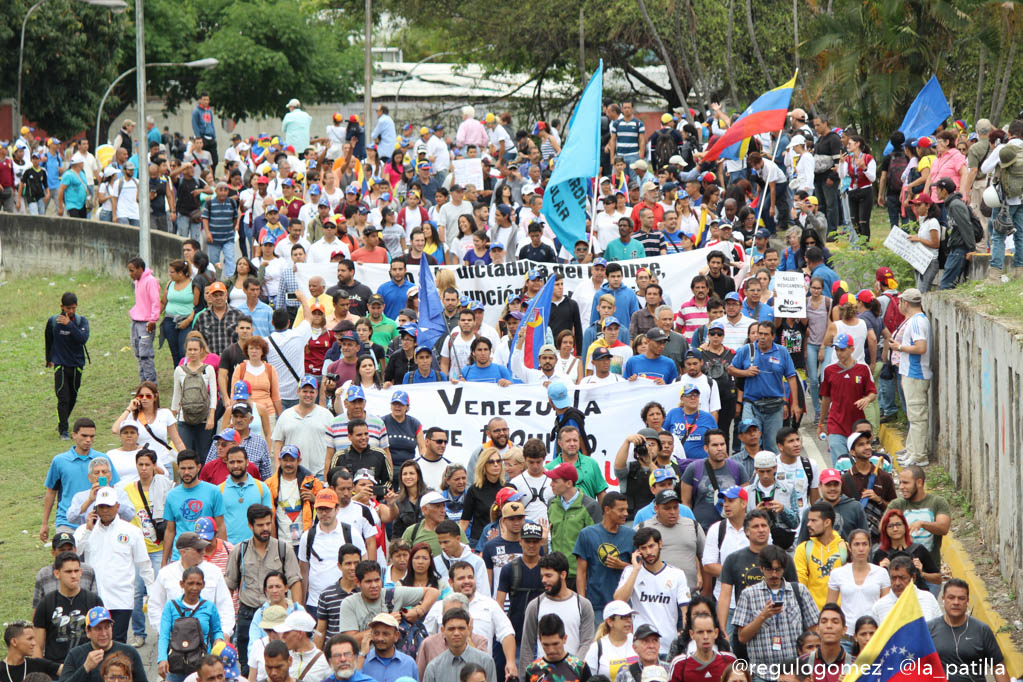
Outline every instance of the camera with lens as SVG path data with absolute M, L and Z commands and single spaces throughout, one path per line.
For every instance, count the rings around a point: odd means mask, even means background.
M 633 446 L 633 453 L 637 459 L 641 458 L 645 458 L 649 456 L 648 448 L 645 440 L 643 443 L 637 444 Z

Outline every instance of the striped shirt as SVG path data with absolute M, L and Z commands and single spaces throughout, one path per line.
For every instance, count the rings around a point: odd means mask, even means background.
M 318 598 L 317 613 L 317 619 L 326 621 L 325 641 L 335 635 L 339 633 L 340 607 L 344 598 L 359 591 L 356 587 L 354 592 L 348 592 L 341 588 L 339 581 L 322 591 Z
M 663 235 L 660 231 L 654 231 L 648 232 L 640 231 L 633 234 L 633 238 L 644 246 L 646 257 L 653 257 L 661 255 L 661 249 L 666 248 L 665 239 Z
M 683 303 L 675 316 L 675 330 L 683 334 L 687 342 L 691 342 L 695 331 L 708 323 L 709 318 L 706 303 L 703 305 L 698 305 L 695 298 Z
M 639 154 L 639 136 L 645 133 L 645 125 L 641 119 L 634 117 L 630 122 L 622 118 L 611 123 L 612 133 L 616 135 L 616 139 L 615 154 L 625 157 Z
M 748 329 L 750 325 L 754 324 L 755 320 L 741 315 L 737 322 L 733 324 L 726 317 L 722 318 L 724 326 L 724 330 L 725 334 L 723 342 L 724 346 L 734 351 L 748 343 Z
M 339 454 L 350 447 L 351 443 L 348 437 L 348 416 L 342 413 L 333 419 L 326 429 L 326 446 L 334 448 L 335 452 Z M 367 423 L 369 434 L 369 448 L 387 449 L 389 446 L 386 427 L 381 418 L 371 415 L 366 415 L 365 419 Z
M 232 241 L 234 237 L 234 227 L 237 216 L 237 203 L 232 199 L 220 200 L 214 196 L 207 204 L 204 216 L 209 222 L 209 230 L 214 244 L 222 244 Z

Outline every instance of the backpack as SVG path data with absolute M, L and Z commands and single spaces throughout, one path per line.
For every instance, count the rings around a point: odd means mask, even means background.
M 671 157 L 677 155 L 678 151 L 677 145 L 670 131 L 666 132 L 662 131 L 659 135 L 654 150 L 653 157 L 654 163 L 657 168 L 661 168 L 669 165 Z
M 508 594 L 509 599 L 519 592 L 526 592 L 526 603 L 539 596 L 543 593 L 543 588 L 522 588 L 523 564 L 520 557 L 517 557 L 505 566 L 505 570 L 510 570 L 510 582 Z
M 423 642 L 429 634 L 422 619 L 412 622 L 408 621 L 402 616 L 399 626 L 399 638 L 395 646 L 397 650 L 415 658 Z M 385 589 L 385 608 L 389 614 L 394 611 L 394 603 L 395 587 Z
M 883 325 L 890 333 L 894 334 L 899 327 L 904 322 L 905 317 L 898 309 L 898 304 L 899 298 L 898 294 L 885 293 L 881 295 L 888 297 L 889 301 L 883 317 Z
M 184 376 L 181 386 L 181 400 L 180 404 L 181 420 L 188 424 L 194 425 L 205 424 L 209 413 L 210 394 L 205 378 L 205 364 L 200 371 L 192 371 L 186 364 L 181 366 L 184 372 Z
M 206 643 L 201 624 L 195 615 L 198 610 L 206 601 L 201 599 L 198 605 L 187 614 L 175 600 L 170 601 L 179 616 L 171 626 L 169 649 L 167 660 L 170 672 L 179 675 L 187 675 L 198 670 L 199 666 L 207 651 Z
M 244 567 L 243 558 L 249 546 L 250 540 L 245 540 L 235 547 L 238 551 L 236 557 L 236 568 L 239 578 L 239 590 L 244 586 Z M 281 565 L 281 571 L 287 574 L 286 553 L 286 542 L 278 540 L 277 542 L 278 554 Z
M 812 538 L 810 538 L 804 543 L 805 551 L 805 559 L 808 566 L 809 566 L 812 560 L 812 547 L 814 542 Z M 842 565 L 845 565 L 848 561 L 848 552 L 846 543 L 842 542 L 839 546 L 839 554 Z
M 318 526 L 318 518 L 311 526 L 307 534 L 306 545 L 306 553 L 307 557 L 315 557 L 318 561 L 323 561 L 322 557 L 314 550 L 313 545 Z M 342 528 L 344 544 L 352 544 L 352 534 L 350 525 L 339 521 Z
M 695 490 L 706 471 L 711 471 L 710 478 L 712 486 L 716 492 L 720 490 L 720 486 L 712 470 L 708 470 L 705 465 L 707 459 L 697 459 L 689 465 L 693 472 L 693 481 L 692 485 Z M 732 478 L 737 482 L 740 480 L 740 465 L 729 457 L 725 460 L 725 464 Z
M 902 176 L 908 166 L 909 161 L 904 152 L 893 152 L 890 156 L 886 179 L 886 190 L 888 195 L 900 195 L 903 187 Z

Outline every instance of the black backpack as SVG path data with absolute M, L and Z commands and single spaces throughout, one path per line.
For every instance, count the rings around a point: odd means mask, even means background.
M 318 519 L 313 522 L 307 533 L 306 544 L 306 556 L 313 557 L 320 561 L 324 560 L 320 557 L 313 547 L 314 539 L 318 529 Z M 352 530 L 349 524 L 338 521 L 342 528 L 344 544 L 352 544 Z
M 172 604 L 179 616 L 172 625 L 170 636 L 169 649 L 167 661 L 170 672 L 179 675 L 188 675 L 198 670 L 201 662 L 207 653 L 206 638 L 202 630 L 202 625 L 195 615 L 198 610 L 206 601 L 201 599 L 196 607 L 187 614 L 176 601 L 172 600 Z
M 422 618 L 413 622 L 407 621 L 403 615 L 399 625 L 399 638 L 395 646 L 396 650 L 415 658 L 423 642 L 429 635 Z M 384 595 L 385 607 L 388 613 L 394 613 L 394 603 L 395 587 L 386 588 Z
M 908 166 L 908 159 L 903 151 L 898 151 L 891 154 L 889 161 L 886 178 L 886 192 L 890 195 L 900 195 L 903 187 L 902 175 Z

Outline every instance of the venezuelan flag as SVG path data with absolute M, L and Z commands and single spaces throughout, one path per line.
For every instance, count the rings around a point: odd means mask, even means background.
M 555 278 L 550 276 L 544 286 L 532 300 L 526 311 L 521 324 L 525 325 L 525 333 L 523 353 L 523 363 L 527 368 L 535 369 L 539 368 L 538 357 L 540 347 L 544 345 L 549 321 Z M 511 368 L 511 357 L 507 366 Z
M 843 682 L 931 682 L 947 680 L 945 672 L 932 640 L 914 588 L 911 584 L 903 593 L 857 659 L 852 669 L 844 678 Z
M 747 108 L 715 142 L 706 152 L 703 161 L 712 161 L 718 159 L 726 149 L 754 135 L 783 129 L 796 79 L 795 74 L 790 81 L 763 94 L 752 103 Z

